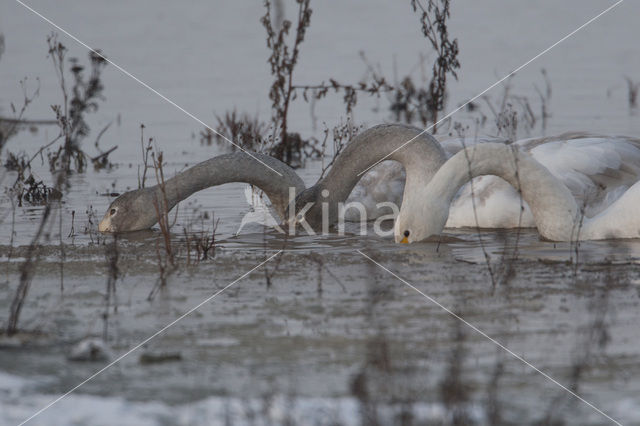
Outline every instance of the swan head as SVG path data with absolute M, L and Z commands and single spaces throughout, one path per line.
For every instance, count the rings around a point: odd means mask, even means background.
M 143 188 L 125 193 L 116 198 L 109 206 L 98 226 L 99 232 L 107 232 L 111 233 L 135 231 L 151 228 L 157 221 L 157 214 L 155 206 L 154 208 L 155 198 L 154 191 L 147 188 Z
M 444 203 L 436 201 L 428 204 L 423 202 L 417 203 L 410 200 L 404 200 L 400 212 L 394 224 L 394 237 L 396 243 L 411 243 L 421 241 L 433 235 L 438 235 L 443 230 L 449 215 L 449 206 Z

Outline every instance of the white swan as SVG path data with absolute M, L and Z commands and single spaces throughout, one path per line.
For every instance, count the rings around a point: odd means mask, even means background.
M 605 209 L 640 178 L 640 139 L 594 135 L 586 133 L 565 133 L 554 137 L 523 139 L 512 144 L 522 151 L 527 153 L 544 166 L 569 189 L 587 217 L 592 217 Z M 478 176 L 473 181 L 473 193 L 476 207 L 477 221 L 473 206 L 471 184 L 466 182 L 453 198 L 446 227 L 451 228 L 466 227 L 497 228 L 536 227 L 534 218 L 528 205 L 524 202 L 524 211 L 520 214 L 521 207 L 520 198 L 517 191 L 501 178 L 494 176 Z M 387 161 L 378 165 L 365 175 L 354 189 L 347 201 L 361 201 L 367 209 L 367 218 L 372 219 L 387 212 L 376 208 L 377 203 L 390 200 L 400 206 L 404 189 L 405 175 L 403 168 L 396 162 Z M 449 158 L 464 147 L 490 142 L 506 143 L 503 139 L 489 137 L 475 138 L 455 138 L 438 136 L 439 141 Z M 348 212 L 346 220 L 358 220 L 357 212 Z
M 451 204 L 460 187 L 476 176 L 489 175 L 499 176 L 512 186 L 521 190 L 522 196 L 529 206 L 540 235 L 545 239 L 557 241 L 590 240 L 640 237 L 640 215 L 637 210 L 640 205 L 640 182 L 636 183 L 614 200 L 605 195 L 599 205 L 601 209 L 595 216 L 588 217 L 568 188 L 545 167 L 516 146 L 492 143 L 486 143 L 463 149 L 449 159 L 420 191 L 404 194 L 402 208 L 394 226 L 395 242 L 415 242 L 440 233 L 443 229 L 448 218 Z M 604 180 L 618 180 L 621 174 L 635 174 L 622 166 L 602 170 L 598 163 L 602 161 L 606 163 L 623 163 L 616 152 L 603 151 L 602 156 L 591 160 L 594 165 L 595 176 L 601 174 Z M 602 210 L 607 199 L 609 204 Z

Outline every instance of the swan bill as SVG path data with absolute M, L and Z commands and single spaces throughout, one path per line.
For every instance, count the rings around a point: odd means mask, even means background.
M 405 235 L 405 237 L 403 237 L 401 241 L 400 242 L 400 243 L 407 244 L 409 243 L 408 239 Z
M 107 233 L 112 232 L 111 227 L 111 221 L 109 217 L 104 217 L 99 223 L 98 228 L 99 232 Z

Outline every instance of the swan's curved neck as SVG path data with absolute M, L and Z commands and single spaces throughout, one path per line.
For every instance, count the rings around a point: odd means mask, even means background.
M 168 211 L 178 203 L 196 192 L 209 187 L 234 182 L 242 182 L 255 185 L 266 193 L 278 213 L 284 218 L 284 212 L 288 204 L 289 187 L 295 187 L 297 191 L 303 191 L 304 183 L 292 168 L 278 160 L 269 156 L 257 153 L 251 153 L 251 156 L 245 153 L 238 152 L 230 154 L 221 155 L 199 163 L 165 182 L 165 191 L 167 199 Z M 161 188 L 157 185 L 154 189 L 158 198 L 162 200 Z M 256 160 L 252 156 L 257 158 L 273 169 L 272 171 Z
M 578 217 L 579 210 L 574 198 L 566 186 L 552 175 L 547 169 L 528 155 L 509 145 L 490 143 L 484 143 L 472 146 L 460 151 L 441 167 L 427 187 L 427 200 L 441 201 L 450 204 L 460 187 L 475 177 L 483 175 L 495 175 L 505 180 L 520 192 L 532 211 L 538 230 L 542 237 L 553 240 L 571 240 L 577 237 L 576 221 Z
M 319 189 L 318 194 L 323 190 L 329 190 L 329 195 L 321 201 L 329 203 L 332 223 L 337 216 L 337 204 L 346 200 L 357 183 L 368 169 L 383 159 L 399 161 L 404 167 L 406 173 L 405 194 L 411 191 L 412 187 L 426 185 L 438 169 L 446 160 L 446 154 L 438 142 L 430 135 L 415 127 L 397 124 L 375 126 L 357 135 L 340 154 L 325 178 L 316 185 Z

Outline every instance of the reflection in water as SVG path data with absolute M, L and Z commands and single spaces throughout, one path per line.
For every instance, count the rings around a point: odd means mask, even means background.
M 601 282 L 575 282 L 576 285 L 584 286 L 589 295 L 587 302 L 587 309 L 590 314 L 585 323 L 577 326 L 576 342 L 572 352 L 573 361 L 570 366 L 568 382 L 564 384 L 574 393 L 582 394 L 581 382 L 586 374 L 593 373 L 592 369 L 605 368 L 611 364 L 606 353 L 607 347 L 611 340 L 607 320 L 615 314 L 609 305 L 609 293 L 615 287 L 620 285 L 628 287 L 628 276 L 621 276 L 617 277 L 620 281 L 615 280 L 611 265 L 603 267 L 601 273 L 603 277 Z M 544 417 L 539 423 L 544 424 L 555 424 L 564 420 L 567 415 L 574 411 L 579 401 L 561 389 L 550 402 Z

